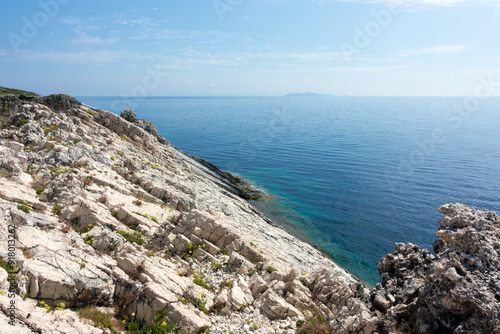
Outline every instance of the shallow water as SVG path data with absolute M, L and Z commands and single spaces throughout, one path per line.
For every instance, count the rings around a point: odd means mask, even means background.
M 133 109 L 139 118 L 153 121 L 161 135 L 186 152 L 207 159 L 222 169 L 237 173 L 274 195 L 272 200 L 264 204 L 266 212 L 295 226 L 317 246 L 329 253 L 337 263 L 368 283 L 374 284 L 380 280 L 376 267 L 378 260 L 387 253 L 394 252 L 394 242 L 411 242 L 431 249 L 440 215 L 435 208 L 450 202 L 460 202 L 478 208 L 500 211 L 500 97 L 483 100 L 476 109 L 457 113 L 452 107 L 456 104 L 463 104 L 465 98 L 315 97 L 176 98 L 154 98 L 80 97 L 81 102 L 117 113 L 127 108 Z

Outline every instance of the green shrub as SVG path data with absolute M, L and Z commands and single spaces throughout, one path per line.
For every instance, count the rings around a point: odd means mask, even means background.
M 171 334 L 180 332 L 176 323 L 170 322 L 167 318 L 167 311 L 163 310 L 156 315 L 150 325 L 134 320 L 127 322 L 125 320 L 123 324 L 130 334 Z
M 208 290 L 214 290 L 215 287 L 212 285 L 210 283 L 210 286 L 206 280 L 205 275 L 206 274 L 195 272 L 193 278 L 193 283 L 194 283 Z
M 222 269 L 223 264 L 218 262 L 213 262 L 211 266 L 212 270 L 216 271 Z
M 94 306 L 87 306 L 77 311 L 80 318 L 88 319 L 92 321 L 94 326 L 102 329 L 106 328 L 110 329 L 112 333 L 120 333 L 113 328 L 119 324 L 113 321 L 112 317 L 108 314 L 103 313 Z
M 18 205 L 18 209 L 28 214 L 29 214 L 32 209 L 33 209 L 33 205 L 28 203 L 25 201 L 23 201 L 23 203 Z
M 9 273 L 17 273 L 18 269 L 15 263 L 14 262 L 10 262 L 14 265 L 10 265 L 9 262 L 2 259 L 0 259 L 0 267 L 7 271 Z
M 226 280 L 222 282 L 219 285 L 220 289 L 223 289 L 227 287 L 229 291 L 230 290 L 231 290 L 233 286 L 234 282 L 231 280 Z
M 193 243 L 189 242 L 188 243 L 188 249 L 186 255 L 187 258 L 189 258 L 193 256 L 194 251 L 200 247 L 199 245 L 194 245 Z
M 270 266 L 269 265 L 266 269 L 267 272 L 271 273 L 277 271 L 278 271 L 278 270 Z
M 65 207 L 59 204 L 55 204 L 52 209 L 52 213 L 56 215 L 60 215 L 62 210 Z
M 53 125 L 52 125 L 45 127 L 42 128 L 44 132 L 45 135 L 47 135 L 52 132 L 57 130 L 59 128 L 59 124 Z
M 123 236 L 126 240 L 132 243 L 135 243 L 139 245 L 143 245 L 145 242 L 144 237 L 141 233 L 136 231 L 132 232 L 128 232 L 121 230 L 119 230 L 116 232 Z

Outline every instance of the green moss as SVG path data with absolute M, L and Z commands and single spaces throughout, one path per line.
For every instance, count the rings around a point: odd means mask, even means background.
M 37 188 L 36 191 L 36 193 L 38 196 L 42 194 L 41 193 L 47 188 L 45 187 L 40 187 L 42 188 Z

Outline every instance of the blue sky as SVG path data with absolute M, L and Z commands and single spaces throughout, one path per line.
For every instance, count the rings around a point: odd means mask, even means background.
M 78 96 L 90 95 L 117 96 L 218 96 L 281 95 L 291 92 L 314 92 L 340 95 L 375 96 L 471 96 L 481 77 L 489 77 L 489 81 L 500 82 L 500 1 L 484 0 L 175 0 L 168 1 L 87 0 L 6 1 L 2 6 L 3 17 L 0 23 L 0 86 L 31 90 L 41 94 L 62 93 Z M 495 95 L 500 95 L 500 87 L 496 87 Z

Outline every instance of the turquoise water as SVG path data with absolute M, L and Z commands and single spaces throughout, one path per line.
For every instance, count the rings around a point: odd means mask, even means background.
M 306 97 L 186 98 L 149 98 L 133 99 L 110 97 L 80 97 L 81 102 L 117 113 L 128 108 L 133 109 L 139 118 L 153 121 L 161 135 L 186 152 L 209 160 L 221 168 L 241 175 L 275 196 L 264 208 L 274 216 L 294 225 L 317 246 L 329 253 L 337 263 L 368 283 L 374 284 L 380 280 L 376 267 L 381 256 L 394 251 L 394 242 L 411 242 L 431 249 L 440 215 L 435 208 L 450 202 L 461 202 L 474 207 L 500 211 L 500 98 L 487 99 L 467 111 L 452 106 L 464 103 L 465 98 Z

